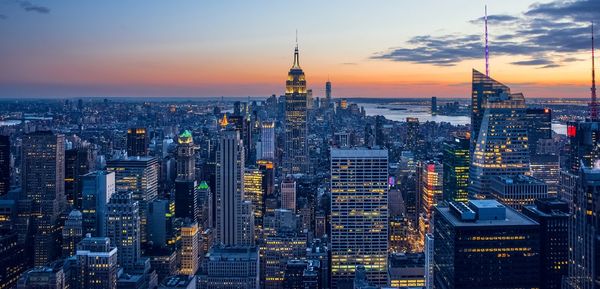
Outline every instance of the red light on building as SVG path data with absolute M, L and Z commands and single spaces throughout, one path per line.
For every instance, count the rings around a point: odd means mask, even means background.
M 577 130 L 575 126 L 573 125 L 569 125 L 567 128 L 567 136 L 570 137 L 574 137 L 576 136 L 576 132 Z
M 546 114 L 550 113 L 550 109 L 549 108 L 545 108 L 544 111 L 545 115 Z
M 435 172 L 435 164 L 428 164 L 427 167 L 427 171 L 430 172 Z

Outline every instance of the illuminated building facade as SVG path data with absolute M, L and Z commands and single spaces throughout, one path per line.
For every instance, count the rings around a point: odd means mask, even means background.
M 267 237 L 265 241 L 265 251 L 264 255 L 265 261 L 265 270 L 264 277 L 265 289 L 283 289 L 284 275 L 286 268 L 287 261 L 292 259 L 305 258 L 306 254 L 307 242 L 306 236 L 302 236 L 291 232 L 289 233 L 280 233 L 274 236 Z
M 409 236 L 414 233 L 411 230 L 410 221 L 406 216 L 400 215 L 390 218 L 389 223 L 389 251 L 392 253 L 398 253 L 410 251 Z
M 489 192 L 489 183 L 493 177 L 502 175 L 511 176 L 528 174 L 530 163 L 527 132 L 527 126 L 525 116 L 525 100 L 523 94 L 502 94 L 498 96 L 488 97 L 484 106 L 485 110 L 472 159 L 470 171 L 470 194 L 476 198 L 485 197 Z
M 89 235 L 78 244 L 76 254 L 76 268 L 77 268 L 75 289 L 117 289 L 117 273 L 118 269 L 117 258 L 117 248 L 110 245 L 110 239 L 105 237 L 91 237 Z
M 77 243 L 79 243 L 84 236 L 83 231 L 83 222 L 82 213 L 77 210 L 72 210 L 69 214 L 62 229 L 62 257 L 65 258 L 75 255 Z
M 263 174 L 261 170 L 257 168 L 246 168 L 244 174 L 244 193 L 245 199 L 251 201 L 252 203 L 254 219 L 255 236 L 260 236 L 257 234 L 262 229 L 263 223 L 263 219 L 265 212 L 265 204 L 264 199 L 265 197 L 263 185 Z
M 193 140 L 193 136 L 189 130 L 185 130 L 178 136 L 177 143 L 177 180 L 186 181 L 195 181 L 195 149 Z
M 551 125 L 552 117 L 552 113 L 551 109 L 547 108 L 527 108 L 526 111 L 526 120 L 528 128 L 528 132 L 529 148 L 532 156 L 533 155 L 537 154 L 538 141 L 545 139 L 552 139 L 552 129 Z
M 449 206 L 435 206 L 435 223 L 434 238 L 435 242 L 433 258 L 434 262 L 434 287 L 447 289 L 460 288 L 540 288 L 540 228 L 538 223 L 524 216 L 512 208 L 506 207 L 494 200 L 471 200 L 468 204 L 457 202 L 450 202 Z
M 526 215 L 540 224 L 541 258 L 540 269 L 542 283 L 540 289 L 558 289 L 562 288 L 562 278 L 568 274 L 568 256 L 569 252 L 568 237 L 568 231 L 570 215 L 569 207 L 569 203 L 563 200 L 555 198 L 543 199 L 536 200 L 534 205 L 525 206 L 522 211 L 524 215 Z
M 413 287 L 425 287 L 425 258 L 424 253 L 398 253 L 389 255 L 388 273 L 389 279 L 389 285 L 394 288 Z
M 332 288 L 338 288 L 348 281 L 353 279 L 356 266 L 362 265 L 366 268 L 368 279 L 372 284 L 382 286 L 387 284 L 388 220 L 388 198 L 387 194 L 388 186 L 388 150 L 382 149 L 352 148 L 354 149 L 331 149 L 331 156 L 331 272 Z
M 294 54 L 294 60 L 292 68 L 290 69 L 286 83 L 285 102 L 285 140 L 283 156 L 283 165 L 282 167 L 284 174 L 307 173 L 309 167 L 307 135 L 307 92 L 305 75 L 299 64 L 299 56 L 298 47 L 296 46 Z
M 466 202 L 468 197 L 470 158 L 469 150 L 470 144 L 470 139 L 463 137 L 455 137 L 453 141 L 444 142 L 443 153 L 443 199 L 449 201 Z
M 557 196 L 560 178 L 560 162 L 559 155 L 542 154 L 530 155 L 530 170 L 531 176 L 544 182 L 548 187 L 548 194 L 552 196 Z
M 195 223 L 189 223 L 181 227 L 181 263 L 180 274 L 185 275 L 194 275 L 198 269 L 199 265 L 199 240 L 200 236 L 199 231 L 198 224 L 194 222 Z
M 207 271 L 206 284 L 206 289 L 228 289 L 232 288 L 241 289 L 257 289 L 260 287 L 259 276 L 259 256 L 257 248 L 253 247 L 224 247 L 214 246 L 206 256 Z
M 419 244 L 421 245 L 419 249 L 422 249 L 422 244 L 424 244 L 425 234 L 430 233 L 430 223 L 432 216 L 433 209 L 438 203 L 442 201 L 443 193 L 443 165 L 436 161 L 430 161 L 422 164 L 420 178 L 421 176 L 420 183 L 421 181 L 419 196 L 419 205 L 418 203 L 419 211 Z
M 405 143 L 406 148 L 414 152 L 416 150 L 419 140 L 419 127 L 420 127 L 418 118 L 411 117 L 407 117 L 406 119 L 407 129 Z
M 490 186 L 490 195 L 503 204 L 519 211 L 526 205 L 533 205 L 535 200 L 540 199 L 548 198 L 548 194 L 547 185 L 543 182 L 530 176 L 522 175 L 516 176 L 499 176 L 492 179 Z
M 582 122 L 569 122 L 567 125 L 567 136 L 569 140 L 570 148 L 570 163 L 569 168 L 571 172 L 577 174 L 583 163 L 584 167 L 594 167 L 599 159 L 600 160 L 600 139 L 600 122 L 596 121 L 587 120 Z
M 261 125 L 261 154 L 260 159 L 265 160 L 275 160 L 275 122 L 271 121 L 264 121 Z
M 128 157 L 126 158 L 107 161 L 107 171 L 115 173 L 115 187 L 117 192 L 132 192 L 133 200 L 138 201 L 141 225 L 141 242 L 144 243 L 147 241 L 146 231 L 147 233 L 147 213 L 149 203 L 156 199 L 158 194 L 158 162 L 156 158 L 152 157 Z
M 138 156 L 148 156 L 148 136 L 146 128 L 140 127 L 136 128 L 129 128 L 127 131 L 127 156 L 133 157 Z
M 503 94 L 510 94 L 510 88 L 499 82 L 474 69 L 473 68 L 472 75 L 471 117 L 471 146 L 470 150 L 472 154 L 475 148 L 475 143 L 477 142 L 485 110 L 484 106 L 488 99 L 489 98 L 496 98 Z
M 141 237 L 141 229 L 139 207 L 138 202 L 133 197 L 132 192 L 118 192 L 113 194 L 107 206 L 106 225 L 107 235 L 110 239 L 110 242 L 116 246 L 118 250 L 118 264 L 126 270 L 132 270 L 140 258 L 141 254 L 141 247 L 140 243 Z
M 59 214 L 63 211 L 66 205 L 66 198 L 64 193 L 65 137 L 61 134 L 55 134 L 49 131 L 39 131 L 23 136 L 22 157 L 22 192 L 31 203 L 30 214 L 32 218 L 35 232 L 34 243 L 34 266 L 46 266 L 57 255 L 54 235 Z

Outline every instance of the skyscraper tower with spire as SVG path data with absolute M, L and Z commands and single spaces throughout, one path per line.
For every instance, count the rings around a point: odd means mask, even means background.
M 592 21 L 591 29 L 592 51 L 592 82 L 591 93 L 590 114 L 590 118 L 593 122 L 598 120 L 598 111 L 596 94 L 595 77 L 595 68 L 594 49 L 595 51 L 594 44 L 594 25 Z
M 308 157 L 307 134 L 307 92 L 305 75 L 299 64 L 299 54 L 298 45 L 296 44 L 293 64 L 289 72 L 286 83 L 285 100 L 285 141 L 282 170 L 284 174 L 304 173 L 308 173 Z

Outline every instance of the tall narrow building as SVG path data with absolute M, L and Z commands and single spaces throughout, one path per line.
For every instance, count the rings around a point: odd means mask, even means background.
M 271 160 L 271 161 L 275 159 L 275 122 L 271 121 L 264 121 L 261 125 L 261 154 L 260 159 L 263 160 Z
M 141 254 L 141 245 L 140 247 L 141 231 L 140 218 L 138 201 L 134 200 L 133 196 L 131 192 L 119 192 L 113 194 L 107 206 L 106 219 L 106 223 L 107 237 L 110 238 L 110 242 L 116 246 L 118 250 L 118 264 L 126 270 L 132 270 L 140 258 Z
M 489 185 L 492 178 L 499 175 L 514 176 L 529 173 L 530 167 L 527 127 L 525 116 L 525 100 L 523 94 L 509 94 L 503 93 L 497 96 L 488 96 L 483 107 L 485 109 L 472 158 L 470 173 L 470 194 L 476 198 L 484 197 L 489 191 Z
M 285 140 L 282 171 L 286 174 L 307 173 L 309 166 L 307 135 L 307 93 L 306 82 L 304 73 L 299 64 L 299 53 L 297 45 L 294 54 L 294 60 L 292 68 L 290 69 L 286 83 L 285 102 Z
M 44 266 L 54 259 L 57 254 L 55 243 L 55 228 L 59 215 L 64 209 L 66 205 L 66 198 L 64 192 L 64 185 L 65 139 L 63 134 L 55 134 L 49 131 L 40 131 L 25 135 L 23 138 L 22 192 L 30 202 L 30 214 L 35 232 L 34 243 L 34 265 L 39 266 Z
M 225 130 L 221 132 L 219 147 L 217 154 L 216 200 L 216 231 L 215 240 L 217 244 L 230 245 L 248 245 L 253 243 L 253 223 L 248 226 L 247 219 L 252 217 L 251 210 L 252 204 L 245 201 L 244 196 L 244 146 L 237 130 Z M 246 212 L 250 213 L 250 216 L 245 216 Z
M 179 218 L 189 218 L 190 220 L 197 221 L 196 219 L 199 213 L 198 199 L 196 187 L 195 174 L 195 152 L 193 138 L 191 132 L 186 130 L 180 134 L 177 141 L 177 177 L 175 181 L 175 215 Z
M 117 248 L 110 245 L 110 239 L 105 237 L 92 237 L 89 235 L 78 244 L 76 254 L 76 268 L 77 270 L 74 287 L 76 289 L 117 289 L 117 284 L 118 265 L 117 260 Z
M 140 156 L 148 156 L 148 137 L 146 128 L 139 127 L 137 128 L 129 128 L 127 131 L 127 155 L 131 157 Z
M 11 171 L 10 164 L 10 137 L 8 136 L 0 135 L 0 197 L 6 195 L 10 189 L 10 175 Z
M 468 197 L 469 174 L 470 162 L 470 156 L 469 152 L 470 142 L 469 138 L 456 136 L 453 141 L 450 141 L 443 144 L 443 199 L 449 201 L 466 202 Z
M 368 279 L 373 285 L 383 286 L 387 284 L 388 220 L 388 151 L 383 149 L 354 148 L 356 149 L 331 149 L 331 272 L 332 288 L 346 288 L 353 280 L 356 266 L 362 265 L 366 267 Z
M 106 236 L 106 220 L 105 220 L 107 205 L 111 197 L 115 192 L 115 172 L 95 171 L 82 176 L 82 199 L 83 230 L 84 234 L 88 233 L 95 237 Z
M 331 82 L 328 80 L 325 85 L 326 109 L 329 109 L 333 103 L 332 100 L 332 89 Z

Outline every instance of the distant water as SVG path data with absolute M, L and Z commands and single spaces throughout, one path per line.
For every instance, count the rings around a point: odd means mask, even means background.
M 465 125 L 470 124 L 470 116 L 454 116 L 438 115 L 432 116 L 428 106 L 420 105 L 401 105 L 387 104 L 365 103 L 358 103 L 359 106 L 363 106 L 367 115 L 372 116 L 381 115 L 390 120 L 405 122 L 407 117 L 414 117 L 418 118 L 420 122 L 424 122 L 431 121 L 440 123 L 441 122 L 446 122 L 455 125 Z M 565 124 L 557 123 L 552 123 L 552 130 L 556 133 L 566 135 L 567 128 Z M 399 108 L 403 110 L 396 110 Z
M 0 119 L 0 126 L 10 126 L 17 125 L 21 123 L 21 120 L 5 120 L 1 121 Z

